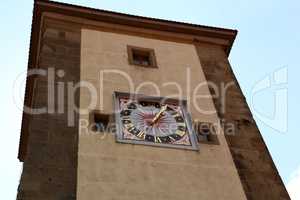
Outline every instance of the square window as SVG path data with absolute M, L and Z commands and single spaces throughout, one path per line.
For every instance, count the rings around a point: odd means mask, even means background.
M 218 145 L 219 143 L 219 141 L 216 132 L 215 128 L 212 123 L 205 122 L 201 122 L 197 121 L 195 122 L 194 123 L 194 128 L 196 132 L 199 144 L 200 143 L 213 144 Z
M 128 51 L 128 55 L 129 63 L 132 65 L 136 65 L 145 67 L 149 67 L 156 68 L 157 66 L 156 61 L 155 54 L 153 49 L 150 49 L 138 47 L 129 46 L 127 47 Z
M 99 132 L 106 132 L 108 128 L 108 126 L 110 119 L 110 115 L 108 114 L 104 114 L 98 111 L 94 111 L 90 113 L 90 127 L 92 131 Z

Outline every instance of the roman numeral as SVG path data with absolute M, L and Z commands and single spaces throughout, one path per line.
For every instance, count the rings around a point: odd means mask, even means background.
M 144 131 L 140 131 L 137 135 L 137 137 L 145 139 L 145 132 Z
M 155 136 L 155 143 L 162 143 L 161 139 L 159 138 L 161 137 Z
M 129 132 L 133 127 L 134 129 L 134 126 L 131 122 L 130 124 L 126 124 L 125 127 Z
M 185 131 L 177 130 L 176 129 L 176 134 L 182 137 L 187 133 Z
M 171 136 L 167 136 L 174 142 L 177 140 Z
M 130 117 L 128 116 L 124 116 L 123 115 L 122 120 L 129 120 L 130 122 Z

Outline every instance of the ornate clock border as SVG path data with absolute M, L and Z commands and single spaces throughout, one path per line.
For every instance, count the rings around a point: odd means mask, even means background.
M 199 147 L 196 134 L 192 124 L 191 116 L 187 110 L 187 101 L 182 99 L 178 99 L 154 96 L 149 96 L 142 94 L 134 94 L 114 91 L 115 118 L 116 128 L 116 141 L 121 143 L 147 145 L 161 147 L 184 149 L 198 151 Z

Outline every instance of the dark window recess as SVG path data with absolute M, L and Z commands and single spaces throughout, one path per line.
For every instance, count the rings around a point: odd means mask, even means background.
M 128 46 L 128 53 L 129 63 L 133 65 L 135 65 L 147 67 L 157 67 L 156 61 L 155 54 L 153 49 L 147 49 L 145 48 Z
M 90 125 L 92 130 L 96 132 L 105 132 L 107 130 L 110 119 L 110 115 L 109 114 L 105 114 L 95 111 L 93 111 L 90 115 Z
M 133 60 L 134 64 L 139 65 L 143 65 L 147 66 L 151 65 L 150 59 L 150 55 L 149 52 L 135 51 L 133 51 Z
M 196 132 L 198 140 L 199 143 L 216 144 L 216 145 L 219 144 L 218 138 L 217 135 L 215 128 L 212 123 L 204 122 L 200 122 L 196 121 L 198 122 L 194 122 L 194 129 Z

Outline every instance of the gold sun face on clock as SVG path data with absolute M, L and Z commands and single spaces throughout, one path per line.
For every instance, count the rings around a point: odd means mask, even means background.
M 191 127 L 189 117 L 186 112 L 185 107 L 182 103 L 183 101 L 172 99 L 168 99 L 160 97 L 150 97 L 142 95 L 133 95 L 122 93 L 116 93 L 116 101 L 115 103 L 117 108 L 116 117 L 118 127 L 117 136 L 118 141 L 127 143 L 144 144 L 180 148 L 193 149 L 197 149 L 197 147 Z

